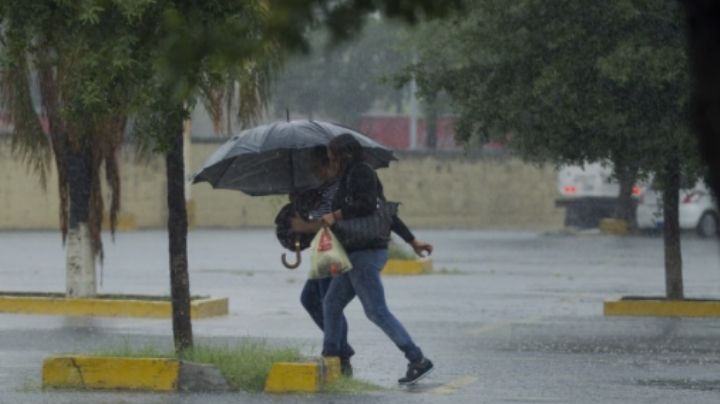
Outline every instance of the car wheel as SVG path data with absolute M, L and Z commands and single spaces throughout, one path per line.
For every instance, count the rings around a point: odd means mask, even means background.
M 699 221 L 697 226 L 697 230 L 698 234 L 702 237 L 712 237 L 718 235 L 718 220 L 717 216 L 713 213 L 709 212 L 705 212 L 701 217 Z

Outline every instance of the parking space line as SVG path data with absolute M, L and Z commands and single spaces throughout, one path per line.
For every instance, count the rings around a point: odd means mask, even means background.
M 561 303 L 565 303 L 574 304 L 578 302 L 584 295 L 583 293 L 578 293 L 568 296 L 567 296 L 561 299 Z
M 432 389 L 427 392 L 437 394 L 451 394 L 461 388 L 477 381 L 478 379 L 477 377 L 469 376 L 465 376 L 453 380 L 441 386 Z
M 473 329 L 468 332 L 471 335 L 478 335 L 486 333 L 492 332 L 506 328 L 512 325 L 521 324 L 533 324 L 541 322 L 544 318 L 544 316 L 538 316 L 540 315 L 513 320 L 501 321 L 493 323 L 480 327 Z

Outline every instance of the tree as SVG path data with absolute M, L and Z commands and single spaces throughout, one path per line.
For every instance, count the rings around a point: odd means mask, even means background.
M 274 47 L 261 36 L 260 30 L 263 13 L 259 2 L 236 1 L 232 2 L 205 2 L 201 4 L 178 2 L 164 2 L 159 13 L 146 16 L 147 21 L 157 29 L 153 31 L 153 39 L 146 42 L 144 48 L 145 57 L 152 62 L 148 64 L 143 83 L 134 111 L 138 116 L 134 132 L 139 142 L 146 148 L 164 154 L 166 165 L 170 270 L 173 328 L 176 351 L 180 353 L 194 346 L 190 313 L 190 292 L 187 255 L 187 237 L 188 225 L 185 195 L 186 177 L 183 155 L 183 124 L 189 114 L 189 108 L 200 100 L 212 114 L 217 125 L 221 122 L 222 98 L 235 96 L 227 93 L 227 88 L 235 89 L 237 83 L 241 95 L 238 110 L 244 120 L 249 120 L 265 101 L 269 76 L 274 60 Z M 238 45 L 236 38 L 247 38 Z
M 184 194 L 181 190 L 185 179 L 182 155 L 182 119 L 187 116 L 187 107 L 199 98 L 211 101 L 207 103 L 211 110 L 216 109 L 217 92 L 238 80 L 241 88 L 240 106 L 253 110 L 263 102 L 268 76 L 271 71 L 276 51 L 307 50 L 307 42 L 304 35 L 308 27 L 317 23 L 329 26 L 335 38 L 346 38 L 359 30 L 365 14 L 380 9 L 390 15 L 399 15 L 411 21 L 422 12 L 439 13 L 456 3 L 452 2 L 441 6 L 428 1 L 419 1 L 399 4 L 394 1 L 371 3 L 348 1 L 335 2 L 331 7 L 320 0 L 290 1 L 217 1 L 199 3 L 173 1 L 163 2 L 162 19 L 147 18 L 149 25 L 159 27 L 147 45 L 149 59 L 153 61 L 143 88 L 149 91 L 142 99 L 146 103 L 139 107 L 139 125 L 145 138 L 150 134 L 156 150 L 164 151 L 166 158 L 168 189 L 171 284 L 173 307 L 173 332 L 177 351 L 181 352 L 192 347 L 186 247 L 187 221 Z
M 695 145 L 684 124 L 688 106 L 686 65 L 682 27 L 678 22 L 679 5 L 674 1 L 623 0 L 613 2 L 524 0 L 510 4 L 497 0 L 474 2 L 470 11 L 441 24 L 439 42 L 447 44 L 443 49 L 431 48 L 425 52 L 451 52 L 450 63 L 429 69 L 433 83 L 439 83 L 451 96 L 460 114 L 458 132 L 462 140 L 504 138 L 519 155 L 530 161 L 581 164 L 585 161 L 609 160 L 614 163 L 617 178 L 632 178 L 638 173 L 653 174 L 664 191 L 666 271 L 666 291 L 669 298 L 683 298 L 677 211 L 680 174 L 696 177 L 700 171 L 693 150 Z M 624 186 L 622 198 L 629 199 L 630 187 Z M 421 72 L 428 64 L 419 64 L 414 69 Z
M 367 111 L 377 102 L 389 104 L 397 103 L 400 93 L 382 79 L 409 62 L 408 55 L 396 49 L 402 30 L 397 24 L 381 19 L 371 19 L 355 40 L 339 43 L 331 43 L 332 38 L 326 32 L 319 29 L 311 33 L 309 41 L 312 51 L 308 54 L 298 55 L 289 59 L 274 81 L 273 102 L 276 112 L 284 114 L 287 109 L 292 115 L 310 118 L 320 115 L 331 118 L 352 126 L 357 125 L 361 115 Z
M 179 0 L 112 0 L 23 2 L 5 1 L 0 7 L 3 47 L 3 79 L 9 91 L 3 91 L 17 127 L 15 135 L 36 168 L 45 168 L 47 154 L 35 154 L 44 144 L 38 115 L 32 105 L 28 87 L 32 71 L 38 72 L 42 96 L 42 111 L 50 121 L 49 142 L 54 152 L 60 176 L 61 216 L 66 224 L 68 191 L 71 228 L 76 216 L 82 221 L 86 210 L 95 248 L 99 248 L 99 214 L 102 210 L 97 166 L 105 160 L 119 202 L 115 154 L 131 108 L 138 126 L 147 130 L 142 136 L 155 150 L 165 154 L 168 183 L 169 241 L 174 340 L 178 353 L 192 347 L 186 246 L 187 218 L 184 195 L 185 173 L 182 157 L 182 124 L 189 106 L 198 98 L 214 101 L 239 76 L 247 85 L 239 108 L 255 108 L 263 97 L 266 72 L 264 58 L 275 50 L 307 50 L 305 34 L 309 26 L 320 24 L 328 26 L 336 39 L 348 38 L 359 30 L 367 14 L 376 11 L 414 21 L 424 14 L 441 14 L 458 1 L 439 4 L 429 0 L 343 1 L 328 3 L 322 0 L 247 0 L 190 2 Z M 111 216 L 112 221 L 119 205 L 112 203 Z
M 132 79 L 132 49 L 135 36 L 127 22 L 134 18 L 139 6 L 134 2 L 118 3 L 104 23 L 100 24 L 92 2 L 19 1 L 9 0 L 0 3 L 0 22 L 2 98 L 14 124 L 13 139 L 14 151 L 22 156 L 39 174 L 44 183 L 52 154 L 58 174 L 60 224 L 63 241 L 67 241 L 67 296 L 91 296 L 96 293 L 95 260 L 102 257 L 102 243 L 100 234 L 104 208 L 100 178 L 101 166 L 104 166 L 111 193 L 110 208 L 110 229 L 114 232 L 120 197 L 120 187 L 116 154 L 122 140 L 130 97 L 123 89 Z M 47 120 L 47 134 L 42 129 L 41 120 Z M 39 87 L 39 96 L 34 100 L 31 93 Z

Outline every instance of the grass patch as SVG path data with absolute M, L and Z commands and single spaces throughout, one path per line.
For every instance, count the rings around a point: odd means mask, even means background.
M 108 356 L 115 357 L 138 358 L 176 358 L 176 354 L 172 348 L 159 348 L 151 345 L 147 345 L 139 347 L 132 345 L 128 342 L 126 342 L 121 346 L 114 347 L 91 352 L 90 355 L 95 356 Z
M 272 347 L 263 341 L 258 342 L 245 342 L 232 346 L 228 345 L 224 346 L 197 345 L 190 351 L 184 353 L 180 359 L 199 363 L 212 364 L 218 368 L 233 389 L 255 392 L 262 391 L 268 374 L 274 362 L 296 361 L 300 359 L 300 353 L 298 349 L 293 347 Z M 178 357 L 172 350 L 158 348 L 153 346 L 135 347 L 126 344 L 123 346 L 105 350 L 93 354 L 101 356 L 172 358 Z
M 383 388 L 377 385 L 365 381 L 343 376 L 324 387 L 323 391 L 327 393 L 336 393 L 355 394 L 379 391 L 383 389 Z
M 393 240 L 391 240 L 388 245 L 388 259 L 401 260 L 415 260 L 419 257 L 411 250 L 404 246 L 399 244 Z
M 191 351 L 183 355 L 183 359 L 196 362 L 212 364 L 216 366 L 234 389 L 250 391 L 262 391 L 267 377 L 274 362 L 290 362 L 300 360 L 299 350 L 293 347 L 279 348 L 270 347 L 264 342 L 247 342 L 239 345 L 222 347 L 210 346 L 197 346 Z

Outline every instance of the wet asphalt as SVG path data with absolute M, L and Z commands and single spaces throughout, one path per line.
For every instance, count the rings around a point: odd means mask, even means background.
M 353 361 L 356 377 L 382 386 L 379 392 L 348 395 L 331 394 L 275 396 L 248 393 L 208 394 L 169 394 L 44 391 L 39 387 L 42 359 L 54 353 L 95 351 L 125 345 L 162 347 L 171 345 L 170 320 L 113 318 L 81 318 L 0 314 L 0 403 L 234 403 L 239 402 L 420 403 L 720 403 L 720 319 L 692 319 L 603 317 L 602 301 L 628 295 L 661 296 L 664 292 L 662 238 L 654 236 L 615 237 L 590 233 L 427 230 L 417 230 L 418 237 L 435 243 L 435 275 L 383 278 L 390 308 L 437 367 L 429 377 L 410 389 L 398 387 L 395 380 L 404 373 L 405 363 L 401 353 L 364 315 L 357 300 L 349 305 L 350 341 L 358 352 Z M 297 346 L 310 356 L 319 353 L 321 334 L 299 305 L 299 295 L 307 270 L 306 264 L 292 272 L 280 266 L 280 249 L 271 230 L 192 230 L 188 239 L 192 294 L 230 297 L 230 316 L 193 321 L 194 333 L 200 343 L 231 344 L 246 338 L 266 340 L 270 344 Z M 101 293 L 169 294 L 167 238 L 163 230 L 118 233 L 114 244 L 107 236 Z M 7 291 L 62 291 L 64 287 L 64 252 L 57 232 L 2 232 L 0 236 L 0 289 Z M 688 235 L 682 238 L 686 296 L 720 298 L 720 253 L 718 242 Z

